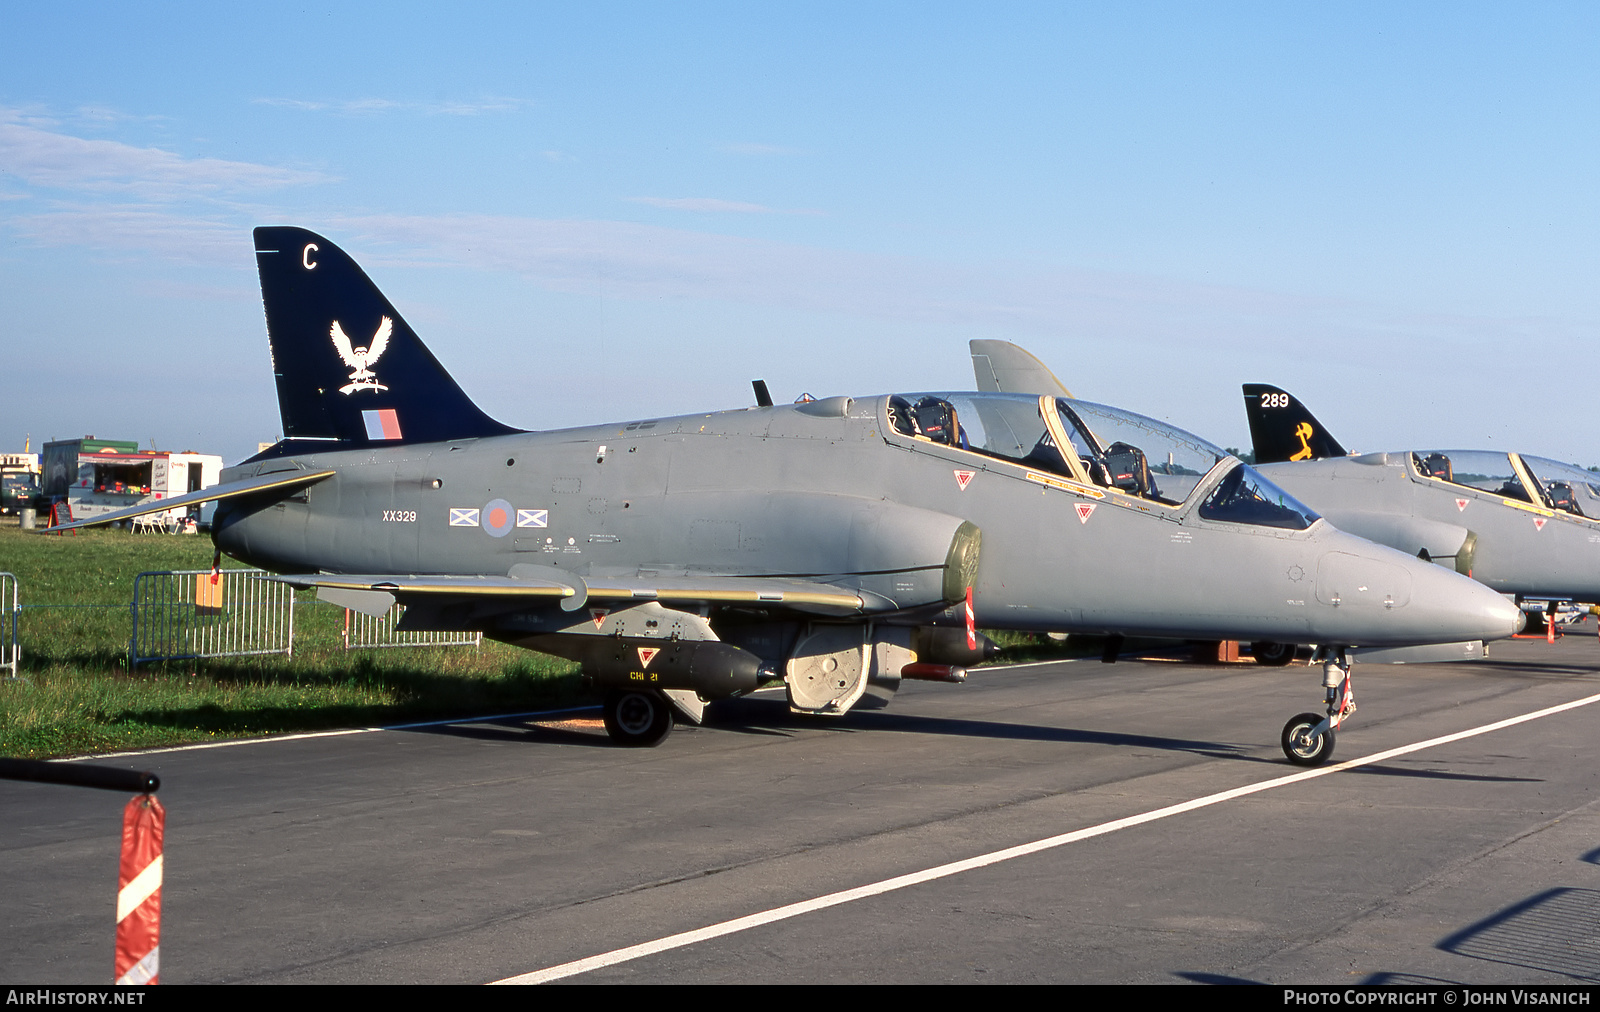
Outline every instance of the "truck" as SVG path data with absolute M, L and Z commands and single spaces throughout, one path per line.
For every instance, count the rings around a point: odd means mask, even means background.
M 39 455 L 31 452 L 18 453 L 0 453 L 0 515 L 15 515 L 22 509 L 35 505 L 40 493 L 39 478 Z

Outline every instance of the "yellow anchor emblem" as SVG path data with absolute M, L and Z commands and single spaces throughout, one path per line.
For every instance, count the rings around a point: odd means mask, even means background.
M 1297 461 L 1311 459 L 1313 455 L 1313 451 L 1309 444 L 1309 437 L 1315 432 L 1308 422 L 1299 422 L 1296 427 L 1294 435 L 1300 440 L 1302 447 L 1300 451 L 1291 456 L 1288 460 Z

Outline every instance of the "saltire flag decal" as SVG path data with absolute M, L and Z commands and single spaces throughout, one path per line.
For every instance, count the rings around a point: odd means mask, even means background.
M 479 527 L 479 508 L 449 508 L 449 526 Z
M 402 438 L 401 430 L 396 411 L 392 409 L 379 409 L 375 410 L 362 410 L 362 416 L 368 438 L 375 440 L 397 440 Z
M 548 524 L 548 510 L 540 509 L 517 509 L 516 527 L 520 528 L 546 528 Z

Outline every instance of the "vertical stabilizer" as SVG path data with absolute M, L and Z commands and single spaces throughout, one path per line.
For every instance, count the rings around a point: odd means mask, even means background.
M 253 231 L 284 436 L 286 440 L 333 440 L 357 446 L 441 441 L 516 432 L 483 413 L 467 396 L 358 265 L 332 242 L 311 232 L 294 227 L 262 227 Z
M 1243 384 L 1243 394 L 1257 464 L 1262 464 L 1345 456 L 1347 452 L 1316 418 L 1292 395 L 1277 387 L 1265 384 Z
M 1043 362 L 1023 348 L 1009 342 L 994 340 L 971 340 L 969 344 L 977 387 L 980 392 L 991 392 L 1041 394 L 1071 398 L 1072 395 Z

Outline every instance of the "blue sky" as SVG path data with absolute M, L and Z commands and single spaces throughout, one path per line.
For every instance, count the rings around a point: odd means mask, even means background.
M 295 224 L 321 232 L 353 254 L 473 396 L 502 421 L 537 429 L 748 404 L 750 378 L 765 377 L 776 396 L 971 387 L 967 339 L 1000 337 L 1034 350 L 1077 394 L 1167 418 L 1221 444 L 1246 444 L 1239 383 L 1264 380 L 1295 390 L 1349 447 L 1501 447 L 1600 464 L 1593 407 L 1600 256 L 1600 7 L 1592 4 L 1108 3 L 1094 4 L 689 4 L 345 5 L 284 11 L 192 5 L 6 5 L 0 18 L 0 446 L 90 433 L 241 457 L 279 434 L 249 232 L 257 224 Z

